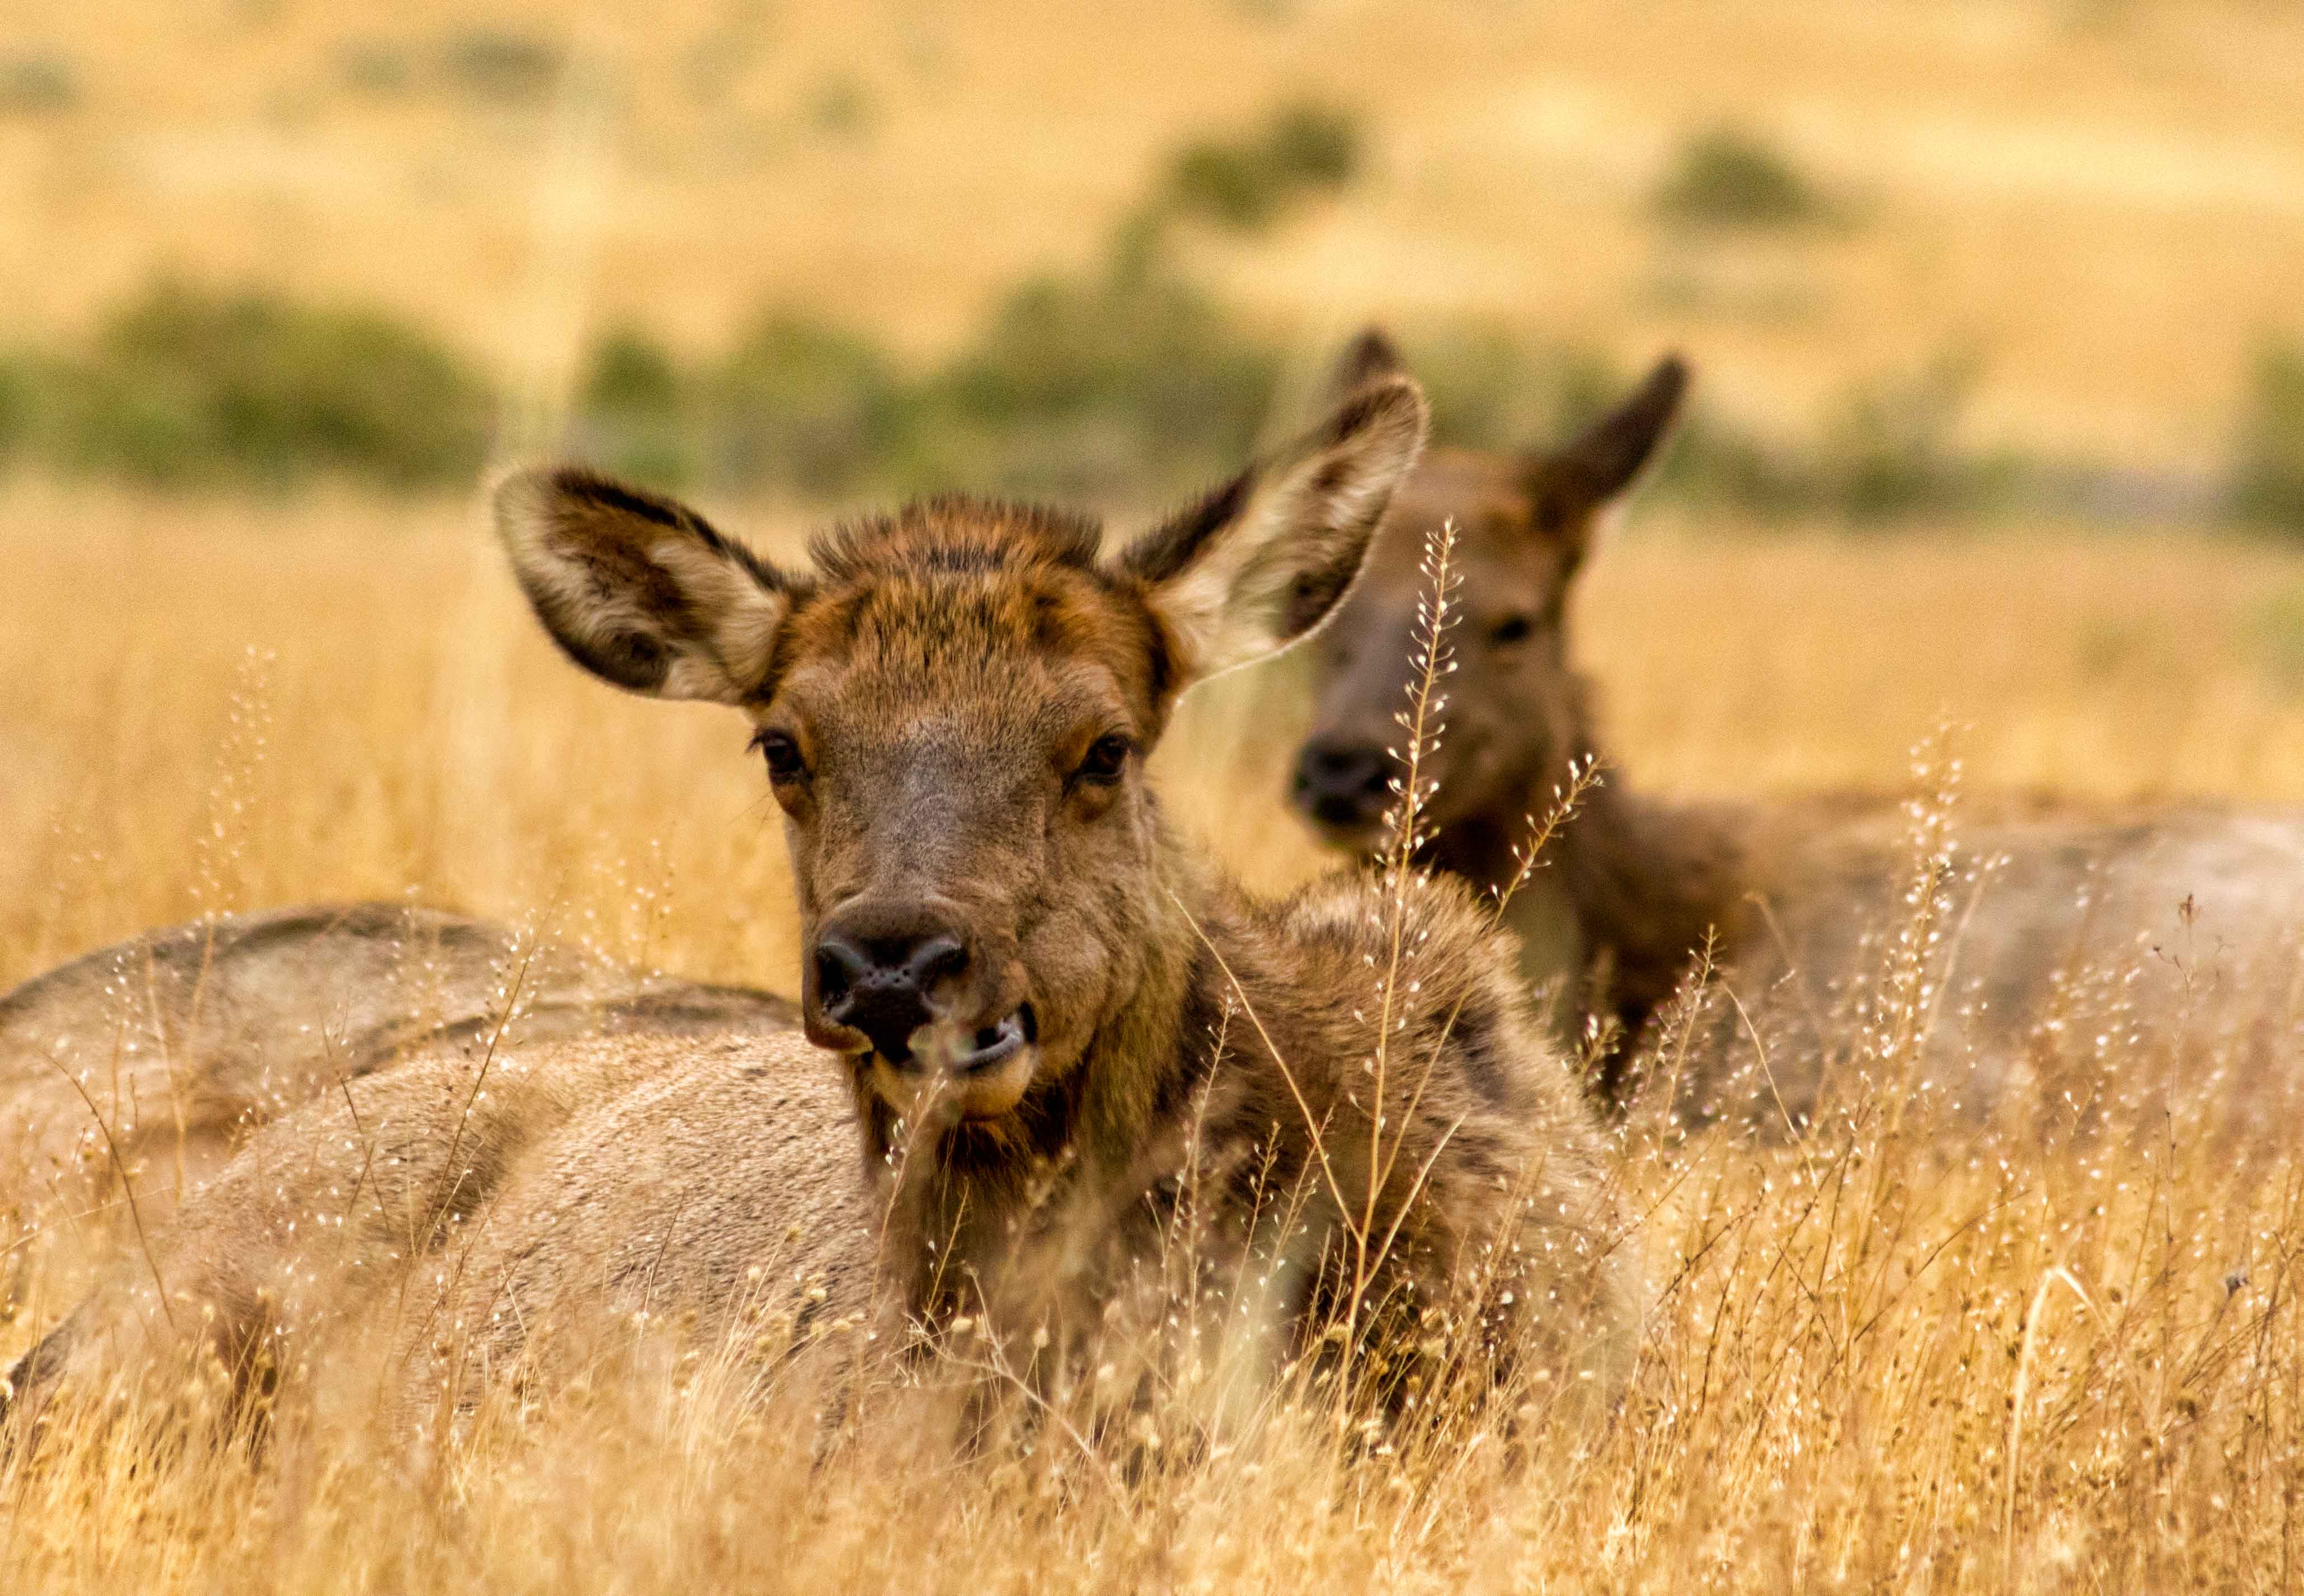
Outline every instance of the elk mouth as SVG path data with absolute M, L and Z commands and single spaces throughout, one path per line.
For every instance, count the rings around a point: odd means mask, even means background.
M 964 1121 L 987 1121 L 1006 1115 L 1021 1099 L 1038 1069 L 1038 1022 L 1032 1005 L 1027 1001 L 995 1023 L 965 1032 L 948 1018 L 940 1018 L 914 1030 L 907 1043 L 907 1057 L 898 1061 L 877 1051 L 870 1054 L 870 1069 L 877 1091 L 901 1113 L 947 1113 Z
M 1314 802 L 1299 796 L 1292 805 L 1322 847 L 1339 853 L 1364 859 L 1378 852 L 1392 837 L 1390 806 L 1368 807 L 1330 800 Z
M 968 1040 L 967 1050 L 948 1053 L 943 1060 L 944 1068 L 953 1075 L 965 1077 L 997 1068 L 1037 1041 L 1037 1020 L 1030 1003 L 1025 1002 L 995 1024 L 978 1029 Z
M 1368 813 L 1334 806 L 1306 806 L 1301 810 L 1324 845 L 1339 852 L 1361 855 L 1374 851 L 1387 837 L 1386 811 Z

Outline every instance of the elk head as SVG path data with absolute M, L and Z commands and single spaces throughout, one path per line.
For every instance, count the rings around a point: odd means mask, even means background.
M 1666 358 L 1626 400 L 1563 447 L 1512 454 L 1435 448 L 1394 496 L 1361 582 L 1316 646 L 1316 719 L 1291 773 L 1291 803 L 1333 847 L 1364 852 L 1382 843 L 1399 776 L 1397 714 L 1406 707 L 1419 616 L 1429 582 L 1423 570 L 1427 536 L 1445 520 L 1457 528 L 1451 566 L 1461 581 L 1458 615 L 1449 638 L 1456 671 L 1447 682 L 1446 735 L 1427 777 L 1438 784 L 1423 818 L 1441 829 L 1465 817 L 1491 815 L 1516 829 L 1534 794 L 1563 780 L 1568 761 L 1583 756 L 1581 687 L 1568 660 L 1564 611 L 1571 585 L 1607 519 L 1623 501 L 1677 414 L 1688 376 L 1682 361 Z M 1368 332 L 1348 352 L 1334 381 L 1340 389 L 1398 379 L 1399 361 L 1383 335 Z
M 500 537 L 536 614 L 571 659 L 608 682 L 640 694 L 722 702 L 741 712 L 784 819 L 802 920 L 804 1021 L 812 1040 L 851 1059 L 867 1109 L 907 1117 L 930 1100 L 961 1119 L 987 1125 L 1054 1101 L 1147 986 L 1170 916 L 1173 859 L 1146 783 L 1143 760 L 1190 685 L 1284 648 L 1318 629 L 1351 589 L 1387 502 L 1420 451 L 1427 413 L 1416 385 L 1398 376 L 1360 386 L 1320 426 L 1109 553 L 1090 519 L 963 498 L 936 498 L 818 536 L 805 569 L 771 565 L 681 504 L 567 467 L 514 474 L 495 495 Z

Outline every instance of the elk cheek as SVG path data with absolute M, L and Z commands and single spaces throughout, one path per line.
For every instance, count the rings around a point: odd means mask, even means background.
M 1078 781 L 1071 784 L 1067 795 L 1067 807 L 1073 817 L 1083 825 L 1094 823 L 1110 814 L 1119 800 L 1123 789 L 1122 783 L 1102 783 Z

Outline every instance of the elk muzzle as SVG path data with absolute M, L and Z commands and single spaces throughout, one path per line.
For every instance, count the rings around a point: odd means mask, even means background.
M 1038 1024 L 1030 1002 L 1008 1000 L 953 919 L 931 912 L 867 906 L 846 908 L 825 923 L 811 950 L 803 994 L 807 1030 L 817 1044 L 853 1055 L 868 1053 L 873 1087 L 901 1113 L 914 1113 L 932 1102 L 947 1104 L 965 1119 L 993 1119 L 1012 1110 L 1031 1081 L 1037 1064 Z
M 1336 845 L 1353 846 L 1365 842 L 1382 821 L 1394 798 L 1395 761 L 1381 743 L 1350 737 L 1316 736 L 1301 750 L 1292 779 L 1292 802 Z

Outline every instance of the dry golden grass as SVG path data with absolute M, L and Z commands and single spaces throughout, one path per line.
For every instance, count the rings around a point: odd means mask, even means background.
M 0 241 L 0 287 L 20 327 L 69 332 L 162 269 L 378 300 L 452 332 L 517 376 L 585 325 L 629 317 L 705 345 L 769 300 L 827 309 L 922 354 L 951 348 L 993 295 L 1031 270 L 1087 258 L 1177 140 L 1253 118 L 1276 97 L 1314 89 L 1367 112 L 1377 159 L 1351 195 L 1249 249 L 1212 248 L 1206 266 L 1317 359 L 1362 317 L 1478 311 L 1639 359 L 1677 342 L 1705 366 L 1708 395 L 1760 426 L 1799 430 L 1843 386 L 1960 350 L 1986 363 L 1974 426 L 1986 438 L 2165 469 L 2212 467 L 2227 441 L 2244 362 L 2267 334 L 2297 334 L 2293 284 L 2304 276 L 2304 14 L 2274 0 L 1969 0 L 1957 4 L 1791 0 L 1342 4 L 1331 0 L 1195 0 L 1164 7 L 1073 6 L 1033 0 L 863 6 L 830 0 L 314 5 L 118 0 L 50 8 L 7 45 L 77 65 L 82 104 L 58 116 L 0 118 L 0 187 L 15 224 Z M 1860 212 L 1862 226 L 1726 249 L 1688 249 L 1658 232 L 1646 198 L 1686 135 L 1724 119 L 1750 124 Z M 441 89 L 433 64 L 445 42 L 486 29 L 565 44 L 585 65 L 570 95 L 505 106 Z M 397 55 L 411 81 L 393 93 L 358 89 L 344 62 L 360 50 Z M 842 93 L 865 112 L 854 132 L 825 130 L 814 110 Z
M 1617 1423 L 1581 1448 L 1469 1411 L 1398 1456 L 1359 1454 L 1287 1408 L 1213 1450 L 1195 1447 L 1190 1413 L 1156 1414 L 1162 1448 L 945 1445 L 938 1393 L 882 1385 L 845 1443 L 819 1454 L 807 1386 L 738 1401 L 741 1373 L 642 1340 L 628 1371 L 491 1408 L 469 1442 L 409 1462 L 356 1422 L 284 1432 L 267 1456 L 173 1446 L 156 1411 L 72 1431 L 35 1463 L 0 1464 L 0 1587 L 30 1591 L 1072 1590 L 2293 1590 L 2304 1450 L 2304 1326 L 2293 1304 L 2304 1234 L 2304 1163 L 2294 1145 L 2235 1148 L 2183 1123 L 2096 1144 L 2050 1144 L 2020 1102 L 1991 1123 L 1935 1124 L 1880 1094 L 1791 1148 L 1627 1133 L 1622 1172 L 1645 1212 L 1656 1298 L 1642 1365 Z M 214 908 L 399 893 L 592 933 L 628 956 L 691 974 L 789 987 L 796 963 L 778 825 L 732 722 L 613 696 L 551 655 L 465 506 L 387 511 L 357 502 L 197 508 L 22 487 L 0 504 L 0 567 L 11 574 L 0 672 L 0 982 L 148 925 Z M 1666 525 L 1604 553 L 1579 615 L 1630 775 L 1682 790 L 1741 794 L 1903 781 L 1909 744 L 1947 714 L 1964 721 L 1971 783 L 2042 785 L 2090 801 L 2182 793 L 2304 799 L 2295 555 L 2187 537 L 2111 542 L 2045 531 L 1984 541 L 1737 540 Z M 1175 808 L 1267 882 L 1315 865 L 1276 808 L 1280 714 L 1239 690 L 1186 716 L 1165 757 Z M 0 1348 L 12 1355 L 55 1309 L 35 1279 Z

